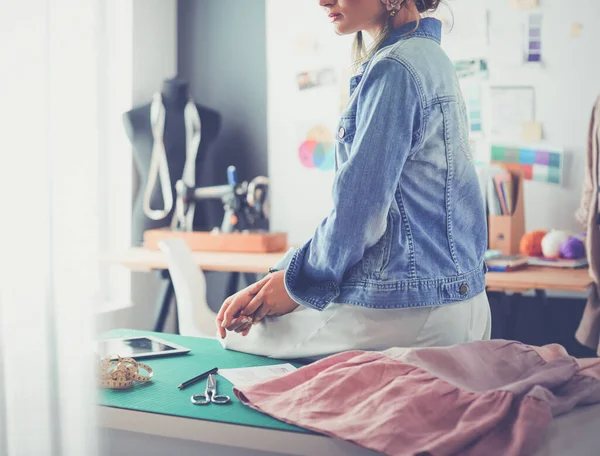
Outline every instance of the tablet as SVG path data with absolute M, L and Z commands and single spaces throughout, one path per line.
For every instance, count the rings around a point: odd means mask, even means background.
M 146 336 L 141 336 L 120 338 L 106 339 L 98 341 L 98 349 L 100 357 L 105 358 L 117 359 L 118 354 L 121 358 L 132 357 L 136 359 L 168 355 L 188 353 L 191 349 L 164 340 L 153 336 L 148 335 Z

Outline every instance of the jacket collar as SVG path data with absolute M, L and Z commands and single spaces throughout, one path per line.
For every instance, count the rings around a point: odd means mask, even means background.
M 441 37 L 442 25 L 439 20 L 431 17 L 421 18 L 418 24 L 414 21 L 403 25 L 396 29 L 392 30 L 381 46 L 384 47 L 394 44 L 399 41 L 415 36 L 432 39 L 439 44 L 441 43 Z
M 392 45 L 398 42 L 415 36 L 420 37 L 428 38 L 433 40 L 439 44 L 441 44 L 442 23 L 438 19 L 430 17 L 420 19 L 419 24 L 415 21 L 403 25 L 398 28 L 391 31 L 388 36 L 381 45 L 379 49 Z M 363 73 L 369 61 L 362 63 L 361 73 Z

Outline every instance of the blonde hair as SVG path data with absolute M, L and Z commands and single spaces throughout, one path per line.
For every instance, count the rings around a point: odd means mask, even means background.
M 386 40 L 394 28 L 393 25 L 394 16 L 390 16 L 388 20 L 373 43 L 369 48 L 366 47 L 362 31 L 357 32 L 354 40 L 352 54 L 353 68 L 356 74 L 360 69 L 362 64 L 370 59 Z M 405 7 L 406 1 L 412 1 L 415 5 L 419 13 L 434 12 L 443 0 L 404 0 L 399 8 Z M 406 34 L 414 33 L 419 25 L 419 19 L 417 19 L 415 27 Z

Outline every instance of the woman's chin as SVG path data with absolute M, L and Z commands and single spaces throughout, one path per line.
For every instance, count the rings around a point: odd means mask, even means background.
M 335 33 L 340 36 L 347 35 L 355 32 L 354 30 L 350 30 L 349 27 L 345 26 L 343 22 L 338 22 L 334 24 L 335 28 Z

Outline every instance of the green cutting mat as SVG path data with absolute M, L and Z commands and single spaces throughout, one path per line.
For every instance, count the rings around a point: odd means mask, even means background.
M 147 335 L 152 335 L 191 349 L 189 354 L 155 358 L 139 359 L 144 363 L 149 365 L 154 371 L 152 381 L 144 384 L 136 383 L 130 390 L 118 390 L 100 389 L 99 394 L 99 403 L 105 406 L 168 415 L 279 430 L 307 433 L 311 432 L 279 421 L 243 405 L 234 395 L 232 384 L 223 377 L 218 376 L 218 394 L 230 395 L 232 403 L 225 405 L 198 406 L 190 403 L 190 396 L 194 394 L 204 394 L 206 379 L 181 391 L 177 387 L 180 383 L 214 367 L 223 368 L 236 368 L 264 366 L 288 362 L 263 357 L 225 350 L 217 340 L 203 339 L 176 335 L 124 329 L 117 329 L 104 334 L 102 338 L 114 338 Z M 299 363 L 291 363 L 298 367 Z

